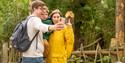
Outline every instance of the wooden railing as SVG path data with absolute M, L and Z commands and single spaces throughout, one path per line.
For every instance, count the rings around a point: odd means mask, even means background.
M 19 61 L 21 54 L 15 50 L 14 50 L 10 44 L 11 43 L 6 42 L 2 44 L 1 51 L 1 56 L 0 54 L 1 58 L 1 59 L 0 63 L 17 63 Z
M 121 48 L 116 49 L 118 50 L 113 50 L 107 49 L 109 50 L 103 49 L 102 50 L 98 44 L 97 45 L 97 46 L 96 50 L 85 50 L 83 49 L 87 46 L 83 47 L 82 43 L 81 46 L 79 49 L 80 50 L 74 51 L 73 50 L 72 55 L 76 55 L 78 57 L 82 57 L 85 59 L 82 59 L 84 63 L 85 62 L 88 63 L 86 62 L 87 60 L 87 56 L 94 56 L 95 57 L 93 61 L 93 63 L 96 63 L 97 57 L 97 56 L 101 56 L 99 57 L 102 58 L 102 56 L 106 55 L 107 56 L 113 56 L 113 59 L 115 57 L 117 62 L 118 59 L 119 61 L 120 54 L 122 56 L 124 52 L 123 50 L 125 49 Z M 0 57 L 1 55 L 0 59 L 0 63 L 17 63 L 19 60 L 21 56 L 21 53 L 20 53 L 13 49 L 10 43 L 9 42 L 5 42 L 0 45 L 3 47 L 0 47 L 1 51 L 0 52 Z M 99 43 L 97 42 L 96 42 L 95 43 Z

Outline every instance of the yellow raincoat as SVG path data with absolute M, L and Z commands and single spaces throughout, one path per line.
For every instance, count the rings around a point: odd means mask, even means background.
M 49 39 L 49 47 L 50 45 L 49 49 L 50 48 L 48 57 L 47 58 L 47 63 L 67 63 L 67 58 L 69 58 L 73 49 L 74 41 L 74 35 L 73 31 L 72 26 L 68 25 L 69 26 L 64 26 L 66 27 L 62 30 L 58 31 L 54 31 L 51 35 Z

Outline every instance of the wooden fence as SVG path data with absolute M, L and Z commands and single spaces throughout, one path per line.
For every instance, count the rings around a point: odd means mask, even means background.
M 21 54 L 15 50 L 14 50 L 10 44 L 11 43 L 5 42 L 3 44 L 2 42 L 0 49 L 1 49 L 0 54 L 1 59 L 0 57 L 0 63 L 17 63 L 20 59 Z
M 77 57 L 81 57 L 81 60 L 83 60 L 79 63 L 85 63 L 83 62 L 88 63 L 87 60 L 88 60 L 87 57 L 90 56 L 94 56 L 92 63 L 96 63 L 97 59 L 97 56 L 99 56 L 100 60 L 104 54 L 105 55 L 106 55 L 110 57 L 112 56 L 114 56 L 112 57 L 116 59 L 112 61 L 112 63 L 117 62 L 115 61 L 120 61 L 120 55 L 123 55 L 124 51 L 122 49 L 118 49 L 114 51 L 112 51 L 109 49 L 110 50 L 105 50 L 101 49 L 99 45 L 98 44 L 96 50 L 85 50 L 83 49 L 87 46 L 83 47 L 82 43 L 81 46 L 79 49 L 80 50 L 74 51 L 73 50 L 72 55 L 76 55 Z M 19 60 L 21 56 L 21 53 L 20 53 L 13 49 L 9 42 L 3 42 L 5 43 L 0 43 L 0 47 L 1 45 L 0 50 L 1 48 L 0 55 L 0 63 L 18 63 Z M 69 63 L 73 61 L 74 61 L 74 63 L 76 62 L 73 60 L 71 60 Z M 68 60 L 73 59 L 71 58 Z M 101 63 L 103 63 L 102 60 Z M 110 62 L 106 62 L 109 63 L 110 63 Z M 95 43 L 97 43 L 96 41 Z

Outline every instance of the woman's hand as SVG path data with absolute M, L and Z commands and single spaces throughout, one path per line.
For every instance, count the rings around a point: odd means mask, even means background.
M 66 24 L 69 25 L 73 25 L 71 23 L 71 19 L 69 18 L 68 17 L 67 22 Z

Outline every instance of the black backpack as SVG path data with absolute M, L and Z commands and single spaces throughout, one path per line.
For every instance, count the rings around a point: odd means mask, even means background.
M 14 48 L 19 51 L 22 52 L 24 52 L 28 50 L 32 42 L 38 34 L 40 32 L 38 31 L 32 39 L 30 42 L 29 37 L 27 31 L 27 23 L 30 18 L 34 16 L 29 16 L 31 17 L 28 17 L 23 21 L 18 24 L 17 25 L 14 30 L 14 32 L 13 32 L 11 37 L 10 38 L 10 39 L 12 43 L 13 48 Z

